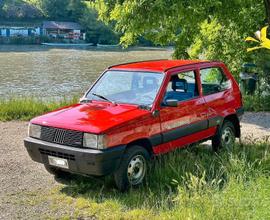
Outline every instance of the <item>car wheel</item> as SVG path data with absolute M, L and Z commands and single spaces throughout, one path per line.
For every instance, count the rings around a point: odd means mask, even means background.
M 145 176 L 147 172 L 148 162 L 150 158 L 149 154 L 146 149 L 140 146 L 135 145 L 130 147 L 129 147 L 126 151 L 123 157 L 118 170 L 114 173 L 114 177 L 117 188 L 121 191 L 125 191 L 129 189 L 131 187 L 135 187 L 143 183 Z
M 232 147 L 234 145 L 236 136 L 235 133 L 235 128 L 232 122 L 231 121 L 227 121 L 225 120 L 221 128 L 218 128 L 217 133 L 213 138 L 212 141 L 213 150 L 216 151 L 217 151 L 222 148 L 226 148 L 228 149 Z

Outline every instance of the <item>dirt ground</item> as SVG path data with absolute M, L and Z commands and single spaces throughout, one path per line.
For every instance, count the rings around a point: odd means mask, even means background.
M 29 209 L 29 202 L 31 205 L 31 201 L 25 200 L 31 196 L 31 192 L 43 193 L 52 189 L 60 184 L 56 183 L 53 177 L 45 171 L 43 165 L 33 162 L 28 155 L 23 145 L 23 140 L 27 135 L 27 122 L 19 122 L 15 121 L 13 122 L 0 122 L 0 204 L 0 219 L 34 219 L 32 218 L 39 219 L 46 211 L 47 215 L 51 212 L 46 204 L 42 206 L 33 206 Z M 253 139 L 265 139 L 270 137 L 270 113 L 251 113 L 247 112 L 242 119 L 242 140 L 245 141 Z M 23 205 L 28 202 L 28 205 Z

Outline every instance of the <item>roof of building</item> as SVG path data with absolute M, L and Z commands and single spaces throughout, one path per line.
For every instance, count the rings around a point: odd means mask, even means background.
M 80 24 L 73 22 L 66 22 L 50 21 L 44 21 L 43 24 L 43 28 L 46 29 L 60 29 L 64 30 L 66 29 L 81 30 L 82 28 Z
M 210 61 L 198 60 L 152 60 L 148 61 L 143 61 L 130 63 L 115 65 L 110 67 L 110 69 L 139 69 L 151 71 L 165 71 L 172 68 L 188 65 L 192 64 L 205 62 L 209 62 Z
M 27 22 L 23 21 L 0 21 L 0 27 L 3 28 L 18 27 L 29 28 L 40 27 L 41 23 L 42 22 L 34 21 L 33 22 L 31 21 Z

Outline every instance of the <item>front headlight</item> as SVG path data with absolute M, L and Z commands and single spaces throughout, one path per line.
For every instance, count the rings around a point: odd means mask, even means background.
M 84 133 L 83 140 L 83 146 L 89 148 L 104 149 L 106 148 L 105 139 L 104 135 L 98 135 L 86 133 Z
M 41 127 L 40 125 L 32 124 L 30 122 L 28 129 L 28 136 L 31 137 L 40 139 L 41 135 Z

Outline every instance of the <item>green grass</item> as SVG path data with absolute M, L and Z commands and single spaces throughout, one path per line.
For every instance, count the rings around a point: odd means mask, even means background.
M 71 98 L 62 98 L 59 102 L 59 100 L 44 101 L 40 99 L 31 97 L 29 98 L 20 98 L 0 99 L 0 121 L 23 120 L 29 120 L 34 117 L 56 109 L 65 106 L 75 103 L 77 103 L 79 99 L 78 96 L 75 96 Z M 270 111 L 270 97 L 250 96 L 244 96 L 244 106 L 246 111 Z
M 79 98 L 75 97 L 71 98 L 63 98 L 60 100 L 43 101 L 43 100 L 35 98 L 13 98 L 2 100 L 0 100 L 0 121 L 22 120 L 29 120 L 34 117 L 59 108 L 65 106 L 78 102 Z
M 97 179 L 75 176 L 70 180 L 66 180 L 65 185 L 57 187 L 49 192 L 37 192 L 35 196 L 43 199 L 43 203 L 31 194 L 31 199 L 35 202 L 29 202 L 29 206 L 46 205 L 51 209 L 49 213 L 44 212 L 44 218 L 52 218 L 67 219 L 71 217 L 75 219 L 84 219 L 88 217 L 95 219 L 225 219 L 269 219 L 270 213 L 270 180 L 269 176 L 270 166 L 270 143 L 251 143 L 242 145 L 238 144 L 231 151 L 224 150 L 217 154 L 205 146 L 198 146 L 187 149 L 181 149 L 166 155 L 157 158 L 152 164 L 150 172 L 145 185 L 125 193 L 119 193 L 115 188 L 111 177 Z

